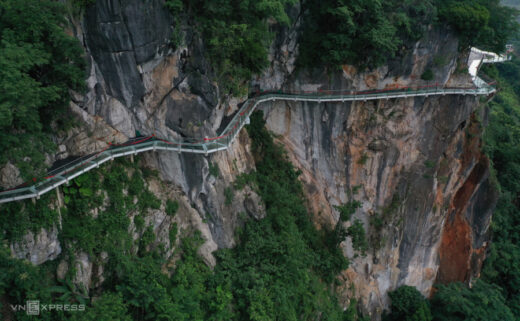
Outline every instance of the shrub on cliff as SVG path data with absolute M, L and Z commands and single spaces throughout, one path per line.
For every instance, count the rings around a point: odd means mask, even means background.
M 427 299 L 414 287 L 404 285 L 393 291 L 389 292 L 389 296 L 391 300 L 391 313 L 383 318 L 384 321 L 432 321 L 432 316 Z

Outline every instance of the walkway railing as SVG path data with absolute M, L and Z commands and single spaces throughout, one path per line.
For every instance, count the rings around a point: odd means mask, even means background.
M 183 139 L 174 141 L 160 138 L 154 135 L 132 140 L 122 145 L 110 145 L 106 148 L 94 154 L 85 156 L 52 171 L 43 179 L 24 184 L 11 190 L 0 192 L 0 203 L 8 202 L 37 197 L 63 184 L 67 183 L 74 178 L 115 158 L 150 151 L 164 150 L 177 152 L 207 154 L 228 149 L 237 135 L 244 125 L 249 123 L 249 117 L 260 103 L 280 100 L 284 101 L 329 102 L 364 101 L 372 100 L 417 97 L 426 97 L 436 95 L 491 95 L 497 90 L 494 86 L 475 76 L 474 80 L 475 88 L 444 88 L 437 85 L 420 87 L 405 87 L 383 90 L 361 91 L 362 92 L 342 91 L 294 92 L 260 92 L 253 98 L 248 99 L 239 110 L 219 136 L 210 138 L 196 139 Z

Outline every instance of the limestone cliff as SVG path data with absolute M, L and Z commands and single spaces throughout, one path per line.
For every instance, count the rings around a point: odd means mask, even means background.
M 496 197 L 489 179 L 488 162 L 480 151 L 480 119 L 485 119 L 485 111 L 479 110 L 479 98 L 460 96 L 434 96 L 430 97 L 348 103 L 272 103 L 263 106 L 269 127 L 289 152 L 291 159 L 302 171 L 308 202 L 317 226 L 334 226 L 340 217 L 334 206 L 356 200 L 363 204 L 354 215 L 363 222 L 370 239 L 370 248 L 365 257 L 354 252 L 349 238 L 342 243 L 345 255 L 351 259 L 351 267 L 339 276 L 343 283 L 342 304 L 346 306 L 350 297 L 359 297 L 365 310 L 376 317 L 388 304 L 387 292 L 403 284 L 416 286 L 423 294 L 428 295 L 435 281 L 467 281 L 478 274 L 486 246 L 488 228 Z M 221 97 L 210 64 L 205 57 L 203 43 L 193 27 L 184 23 L 175 30 L 172 18 L 160 0 L 96 1 L 80 18 L 71 18 L 71 30 L 84 44 L 89 65 L 88 93 L 76 96 L 70 107 L 84 124 L 71 130 L 66 137 L 56 137 L 62 154 L 49 156 L 51 160 L 84 154 L 103 147 L 109 141 L 123 141 L 139 132 L 168 138 L 213 136 L 246 97 Z M 210 251 L 220 247 L 230 247 L 235 244 L 234 231 L 247 216 L 262 218 L 262 206 L 252 190 L 235 194 L 231 205 L 226 205 L 224 190 L 232 184 L 236 176 L 254 169 L 247 133 L 243 131 L 230 150 L 209 156 L 163 152 L 145 154 L 143 165 L 158 169 L 165 187 L 154 190 L 158 195 L 170 193 L 184 202 L 177 219 L 179 224 L 202 230 L 206 241 L 201 253 L 209 264 L 215 264 Z M 296 70 L 298 18 L 291 27 L 281 31 L 270 49 L 271 64 L 266 72 L 251 81 L 252 88 L 267 90 L 324 90 L 347 89 L 358 90 L 392 88 L 409 85 L 426 85 L 420 76 L 428 67 L 435 71 L 435 83 L 461 86 L 470 85 L 470 78 L 457 71 L 457 66 L 466 64 L 457 51 L 457 40 L 445 31 L 432 29 L 422 41 L 410 45 L 411 50 L 375 71 L 364 72 L 347 65 L 341 71 L 313 70 Z M 33 257 L 36 264 L 55 257 L 57 248 L 40 252 L 45 246 L 31 246 L 36 240 L 47 239 L 56 243 L 56 238 L 28 236 L 33 242 L 13 245 L 13 250 L 21 257 Z M 150 222 L 156 222 L 154 231 L 160 235 L 165 217 L 163 209 L 150 214 Z M 173 32 L 182 35 L 182 44 L 176 47 L 171 41 Z M 87 258 L 80 270 L 91 271 L 93 262 Z M 86 273 L 80 282 L 90 284 L 91 273 Z M 219 175 L 210 174 L 210 165 L 219 167 Z
M 338 222 L 339 214 L 333 206 L 356 200 L 362 204 L 354 216 L 362 221 L 369 234 L 370 248 L 366 256 L 355 255 L 349 238 L 343 244 L 344 254 L 352 260 L 351 267 L 341 275 L 345 285 L 345 297 L 355 296 L 360 298 L 369 313 L 376 315 L 389 303 L 385 293 L 403 284 L 416 286 L 426 297 L 431 293 L 433 284 L 437 282 L 468 281 L 478 275 L 485 253 L 488 229 L 497 194 L 489 179 L 488 160 L 480 151 L 482 120 L 486 118 L 486 111 L 479 108 L 479 98 L 462 96 L 434 96 L 426 98 L 416 98 L 347 103 L 293 103 L 279 102 L 264 106 L 268 126 L 290 152 L 291 159 L 304 173 L 302 177 L 316 224 L 332 226 Z M 426 67 L 435 70 L 435 82 L 452 86 L 469 86 L 469 78 L 456 70 L 458 64 L 466 62 L 457 52 L 457 40 L 445 32 L 432 30 L 408 55 L 372 72 L 357 72 L 352 66 L 344 66 L 342 72 L 332 73 L 321 72 L 292 74 L 283 85 L 283 89 L 312 88 L 327 90 L 346 88 L 357 90 L 385 88 L 414 84 L 427 85 L 419 78 Z M 442 56 L 446 61 L 442 65 L 435 62 Z

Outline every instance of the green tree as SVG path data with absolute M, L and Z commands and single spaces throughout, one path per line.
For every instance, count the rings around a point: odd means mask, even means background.
M 168 199 L 166 203 L 166 206 L 165 210 L 167 215 L 171 216 L 175 216 L 179 208 L 179 204 L 177 200 L 173 200 Z
M 70 98 L 69 90 L 82 90 L 84 86 L 84 65 L 81 47 L 76 39 L 66 34 L 63 28 L 66 24 L 64 6 L 58 2 L 47 0 L 1 0 L 0 5 L 0 149 L 4 150 L 0 157 L 0 165 L 9 160 L 21 166 L 22 173 L 27 178 L 43 169 L 44 152 L 49 151 L 53 145 L 48 135 L 52 130 L 51 125 L 56 120 L 58 128 L 65 125 L 63 116 Z M 21 160 L 28 155 L 29 161 Z
M 520 84 L 517 80 L 520 75 L 520 61 L 515 60 L 496 67 L 488 67 L 483 70 L 487 73 L 498 79 L 501 90 L 496 97 L 490 104 L 491 110 L 489 124 L 485 131 L 484 140 L 485 144 L 484 149 L 491 160 L 496 178 L 500 191 L 500 195 L 491 226 L 493 237 L 489 253 L 483 267 L 482 278 L 487 282 L 493 283 L 501 287 L 507 304 L 515 315 L 520 315 L 520 228 L 520 205 L 519 200 L 520 186 Z
M 311 0 L 304 3 L 306 15 L 304 21 L 305 25 L 300 48 L 301 52 L 300 63 L 305 66 L 320 65 L 326 65 L 334 67 L 344 64 L 350 64 L 371 68 L 382 65 L 390 58 L 394 57 L 405 42 L 419 39 L 427 24 L 432 18 L 434 10 L 431 1 L 408 0 L 404 1 L 393 0 L 389 1 L 339 0 L 327 0 L 323 1 Z
M 123 300 L 121 293 L 116 293 L 106 292 L 94 301 L 91 307 L 87 307 L 86 311 L 71 313 L 70 321 L 97 321 L 101 320 L 106 321 L 131 321 L 132 319 L 127 311 L 127 304 Z
M 393 291 L 389 292 L 389 296 L 391 300 L 391 313 L 384 318 L 385 321 L 432 321 L 432 316 L 428 302 L 415 287 L 408 286 L 404 285 Z
M 338 206 L 334 206 L 335 209 L 339 212 L 341 221 L 346 221 L 350 220 L 350 217 L 354 214 L 357 209 L 361 207 L 361 202 L 354 200 Z
M 355 250 L 361 252 L 362 255 L 366 255 L 365 254 L 368 248 L 368 244 L 366 236 L 366 233 L 363 224 L 359 219 L 355 219 L 354 223 L 347 229 L 347 235 L 351 237 L 352 239 L 352 245 Z
M 498 52 L 504 52 L 506 43 L 514 36 L 518 30 L 518 24 L 515 19 L 518 12 L 514 9 L 502 6 L 499 0 L 437 0 L 438 11 L 441 22 L 446 22 L 453 27 L 458 34 L 461 41 L 461 47 L 465 48 L 472 45 Z
M 452 283 L 448 285 L 439 285 L 436 293 L 431 302 L 434 320 L 453 321 L 471 320 L 480 321 L 506 321 L 515 319 L 510 309 L 506 306 L 504 298 L 499 287 L 491 284 L 478 280 L 470 288 L 463 284 L 459 283 Z
M 246 1 L 216 0 L 184 0 L 182 5 L 189 16 L 196 21 L 205 42 L 207 54 L 214 68 L 222 86 L 222 93 L 244 94 L 247 88 L 244 82 L 249 80 L 254 73 L 260 73 L 268 64 L 267 50 L 273 38 L 273 34 L 270 32 L 269 21 L 275 21 L 282 25 L 288 25 L 290 20 L 285 10 L 286 7 L 294 4 L 296 0 L 268 0 Z M 181 4 L 179 0 L 168 0 L 167 5 L 175 15 L 180 11 Z

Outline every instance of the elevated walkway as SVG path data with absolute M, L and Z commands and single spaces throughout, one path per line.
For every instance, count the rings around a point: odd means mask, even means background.
M 256 107 L 265 102 L 278 101 L 329 102 L 366 101 L 371 100 L 425 97 L 436 95 L 491 95 L 497 91 L 493 84 L 486 82 L 477 76 L 479 66 L 483 63 L 494 63 L 509 60 L 501 56 L 472 48 L 468 62 L 468 67 L 475 86 L 471 88 L 448 88 L 436 86 L 410 87 L 404 87 L 388 90 L 380 90 L 356 92 L 348 91 L 289 92 L 263 92 L 246 101 L 219 136 L 210 138 L 192 139 L 184 139 L 176 141 L 168 140 L 153 136 L 139 138 L 120 145 L 112 145 L 94 154 L 82 157 L 52 171 L 44 178 L 37 182 L 26 183 L 14 189 L 0 192 L 0 203 L 15 201 L 30 198 L 36 198 L 88 171 L 98 167 L 104 163 L 115 158 L 150 151 L 164 150 L 182 153 L 194 153 L 206 155 L 228 149 L 244 125 L 249 123 L 249 117 Z

